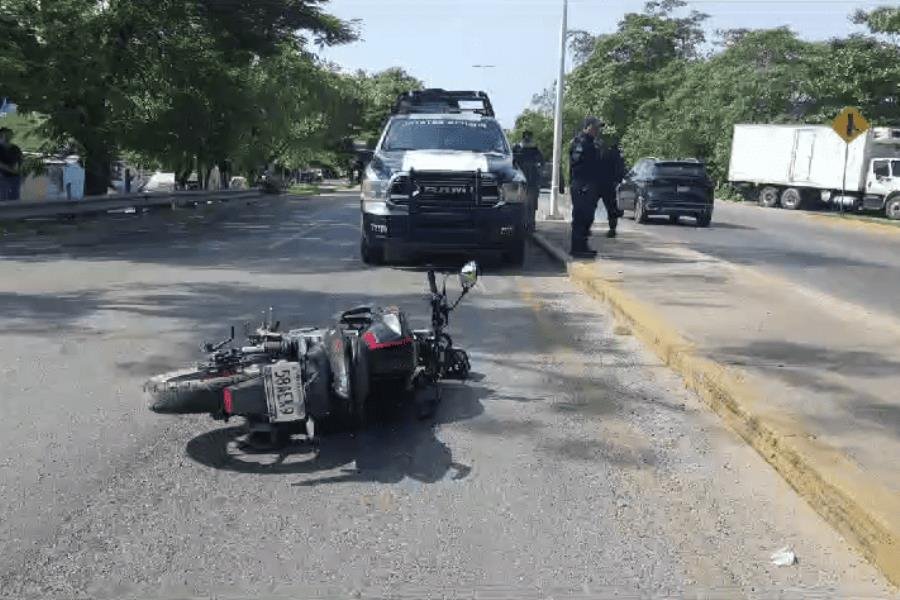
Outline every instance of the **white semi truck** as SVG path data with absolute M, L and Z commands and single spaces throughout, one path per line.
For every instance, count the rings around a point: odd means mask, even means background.
M 822 202 L 850 210 L 881 210 L 891 219 L 900 219 L 900 128 L 872 128 L 848 145 L 828 126 L 804 125 L 771 125 L 737 124 L 734 128 L 728 181 L 764 206 L 794 209 Z

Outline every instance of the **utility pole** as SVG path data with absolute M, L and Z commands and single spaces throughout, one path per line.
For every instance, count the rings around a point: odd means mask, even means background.
M 566 53 L 568 0 L 563 0 L 563 11 L 561 24 L 560 39 L 559 71 L 557 81 L 554 123 L 554 141 L 553 150 L 550 207 L 548 218 L 553 219 L 559 219 L 558 200 L 560 181 L 561 156 L 563 128 L 562 124 L 565 77 L 565 61 Z

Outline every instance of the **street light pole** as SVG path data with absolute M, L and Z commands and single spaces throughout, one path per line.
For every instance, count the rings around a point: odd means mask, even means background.
M 562 124 L 565 77 L 565 59 L 566 53 L 568 0 L 563 0 L 563 10 L 560 35 L 560 53 L 559 70 L 557 82 L 554 123 L 554 137 L 551 184 L 550 207 L 548 218 L 553 219 L 559 219 L 558 202 L 560 175 L 563 128 Z

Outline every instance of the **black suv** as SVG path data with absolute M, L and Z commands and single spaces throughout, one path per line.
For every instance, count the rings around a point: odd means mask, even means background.
M 507 262 L 521 264 L 524 258 L 525 236 L 526 184 L 524 174 L 514 166 L 512 151 L 503 130 L 495 119 L 490 101 L 484 92 L 432 90 L 403 93 L 398 99 L 380 141 L 364 174 L 361 190 L 361 256 L 364 262 L 374 264 L 398 257 L 419 254 L 489 251 L 501 253 Z
M 617 189 L 617 199 L 619 210 L 632 210 L 637 223 L 646 223 L 649 217 L 656 215 L 666 215 L 673 224 L 682 216 L 694 217 L 699 227 L 707 227 L 711 222 L 713 207 L 713 185 L 707 174 L 704 164 L 696 160 L 661 160 L 653 158 L 645 158 L 638 161 Z

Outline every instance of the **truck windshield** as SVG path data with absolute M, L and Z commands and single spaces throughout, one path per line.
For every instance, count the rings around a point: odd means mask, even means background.
M 653 171 L 653 175 L 657 177 L 664 177 L 681 176 L 695 178 L 706 178 L 706 172 L 704 164 L 692 162 L 659 162 L 654 165 Z
M 494 121 L 468 121 L 456 119 L 411 119 L 395 121 L 391 124 L 382 147 L 383 151 L 420 150 L 448 150 L 478 152 L 492 152 L 508 154 L 509 150 L 501 129 Z

